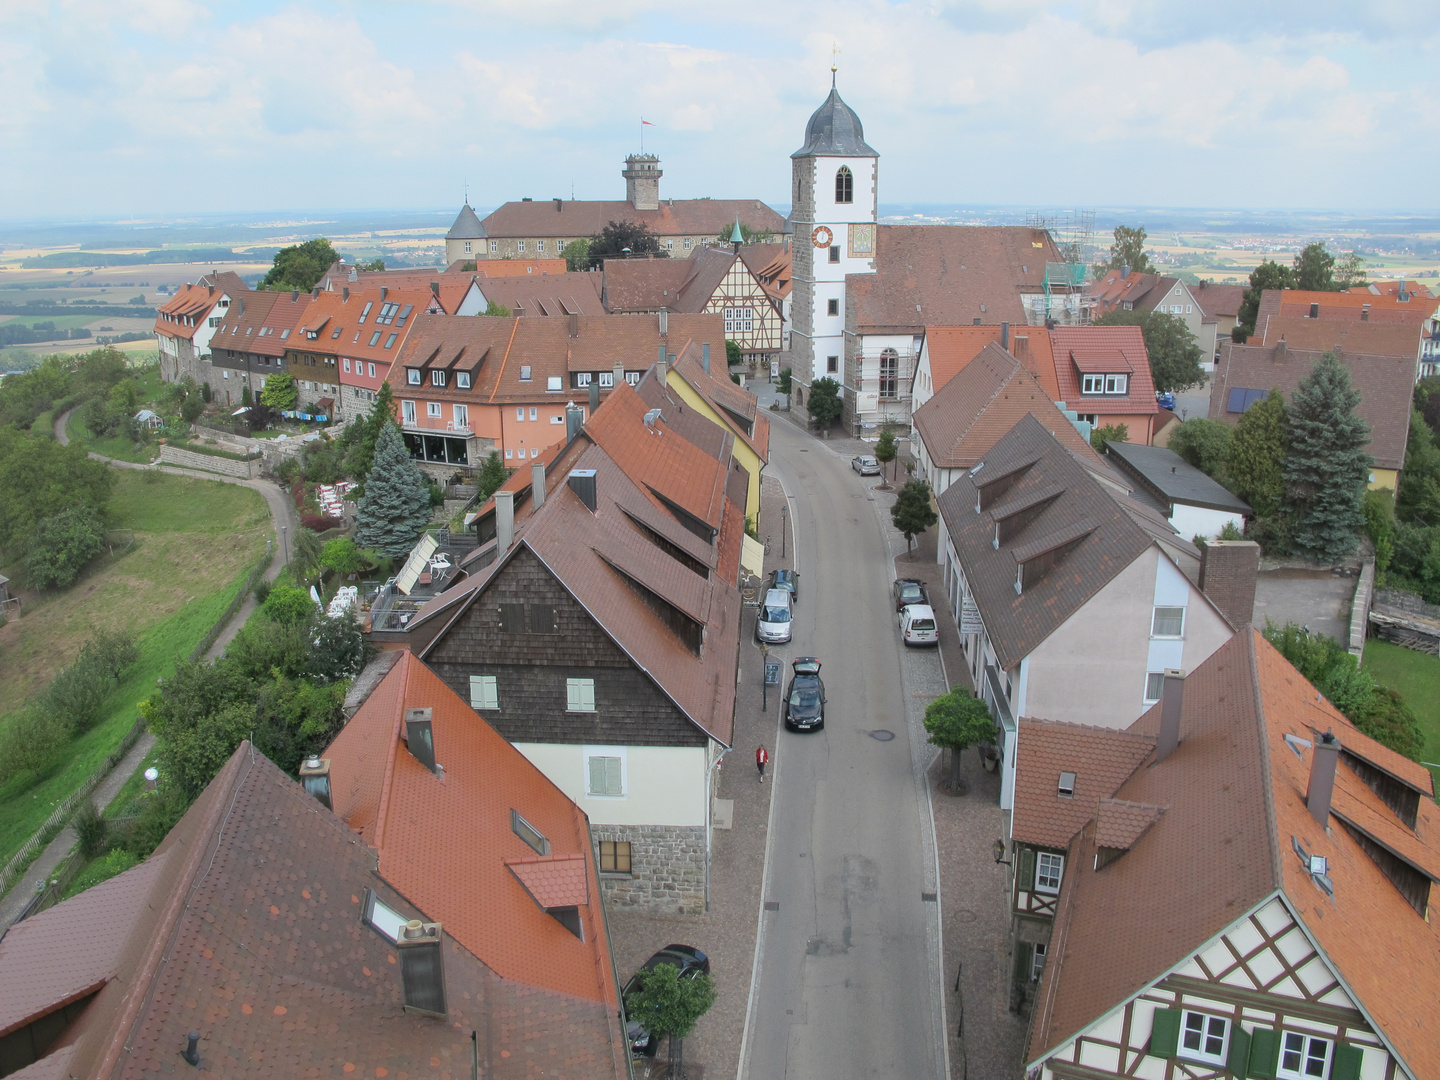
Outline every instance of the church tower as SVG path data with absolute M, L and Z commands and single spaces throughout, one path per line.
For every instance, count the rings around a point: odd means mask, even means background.
M 804 145 L 792 155 L 793 295 L 791 349 L 794 377 L 807 391 L 812 380 L 828 375 L 843 385 L 845 368 L 846 274 L 874 273 L 877 212 L 878 153 L 864 142 L 861 120 L 839 97 L 832 66 L 832 88 L 827 99 L 808 121 Z

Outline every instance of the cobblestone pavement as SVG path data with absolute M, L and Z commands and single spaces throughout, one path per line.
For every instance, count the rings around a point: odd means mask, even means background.
M 772 785 L 758 783 L 753 754 L 762 741 L 770 751 L 773 767 L 782 749 L 775 742 L 775 723 L 783 687 L 770 687 L 768 695 L 762 694 L 763 660 L 754 642 L 754 609 L 746 607 L 741 628 L 740 665 L 733 746 L 717 770 L 716 800 L 732 800 L 730 829 L 713 829 L 709 911 L 698 917 L 653 914 L 610 908 L 608 916 L 616 964 L 622 984 L 654 952 L 672 941 L 696 946 L 710 956 L 717 993 L 716 1003 L 685 1042 L 685 1071 L 690 1080 L 733 1077 L 737 1074 L 741 1039 L 749 996 L 761 899 L 761 888 Z M 793 567 L 793 548 L 788 541 L 788 510 L 784 513 L 787 541 L 782 555 L 781 526 L 784 495 L 778 480 L 766 476 L 762 486 L 760 535 L 772 537 L 764 568 Z M 657 1075 L 667 1056 L 663 1046 L 656 1058 Z M 762 714 L 762 699 L 768 698 L 768 713 Z M 647 1069 L 637 1066 L 637 1075 L 647 1075 Z

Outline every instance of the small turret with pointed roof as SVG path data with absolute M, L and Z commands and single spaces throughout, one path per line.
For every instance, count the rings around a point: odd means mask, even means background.
M 446 236 L 446 240 L 467 240 L 482 239 L 486 237 L 486 232 L 477 215 L 467 201 L 462 208 Z

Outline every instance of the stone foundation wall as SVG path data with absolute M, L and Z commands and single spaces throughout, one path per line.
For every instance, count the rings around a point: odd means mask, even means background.
M 603 840 L 628 841 L 631 845 L 632 871 L 630 875 L 601 873 L 601 883 L 608 903 L 617 908 L 636 908 L 666 914 L 700 915 L 705 911 L 706 829 L 702 826 L 608 826 L 591 826 L 597 864 L 599 860 L 599 842 Z
M 215 472 L 250 479 L 255 478 L 259 472 L 260 464 L 258 460 L 243 461 L 230 458 L 202 454 L 166 445 L 160 447 L 160 458 L 163 463 Z

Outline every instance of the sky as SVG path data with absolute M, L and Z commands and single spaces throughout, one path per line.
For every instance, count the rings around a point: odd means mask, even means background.
M 729 0 L 724 4 L 663 0 L 318 0 L 296 3 L 183 0 L 0 0 L 0 218 L 117 218 L 309 208 L 457 208 L 465 196 L 481 210 L 515 197 L 623 198 L 622 158 L 644 142 L 663 161 L 662 197 L 753 197 L 788 205 L 791 152 L 800 146 L 807 118 L 827 94 L 833 60 L 842 96 L 861 116 L 867 141 L 880 152 L 880 202 L 980 204 L 1048 208 L 1115 205 L 1357 211 L 1434 209 L 1440 205 L 1440 23 L 1422 5 L 1385 0 L 1277 2 L 1134 0 L 928 0 Z

